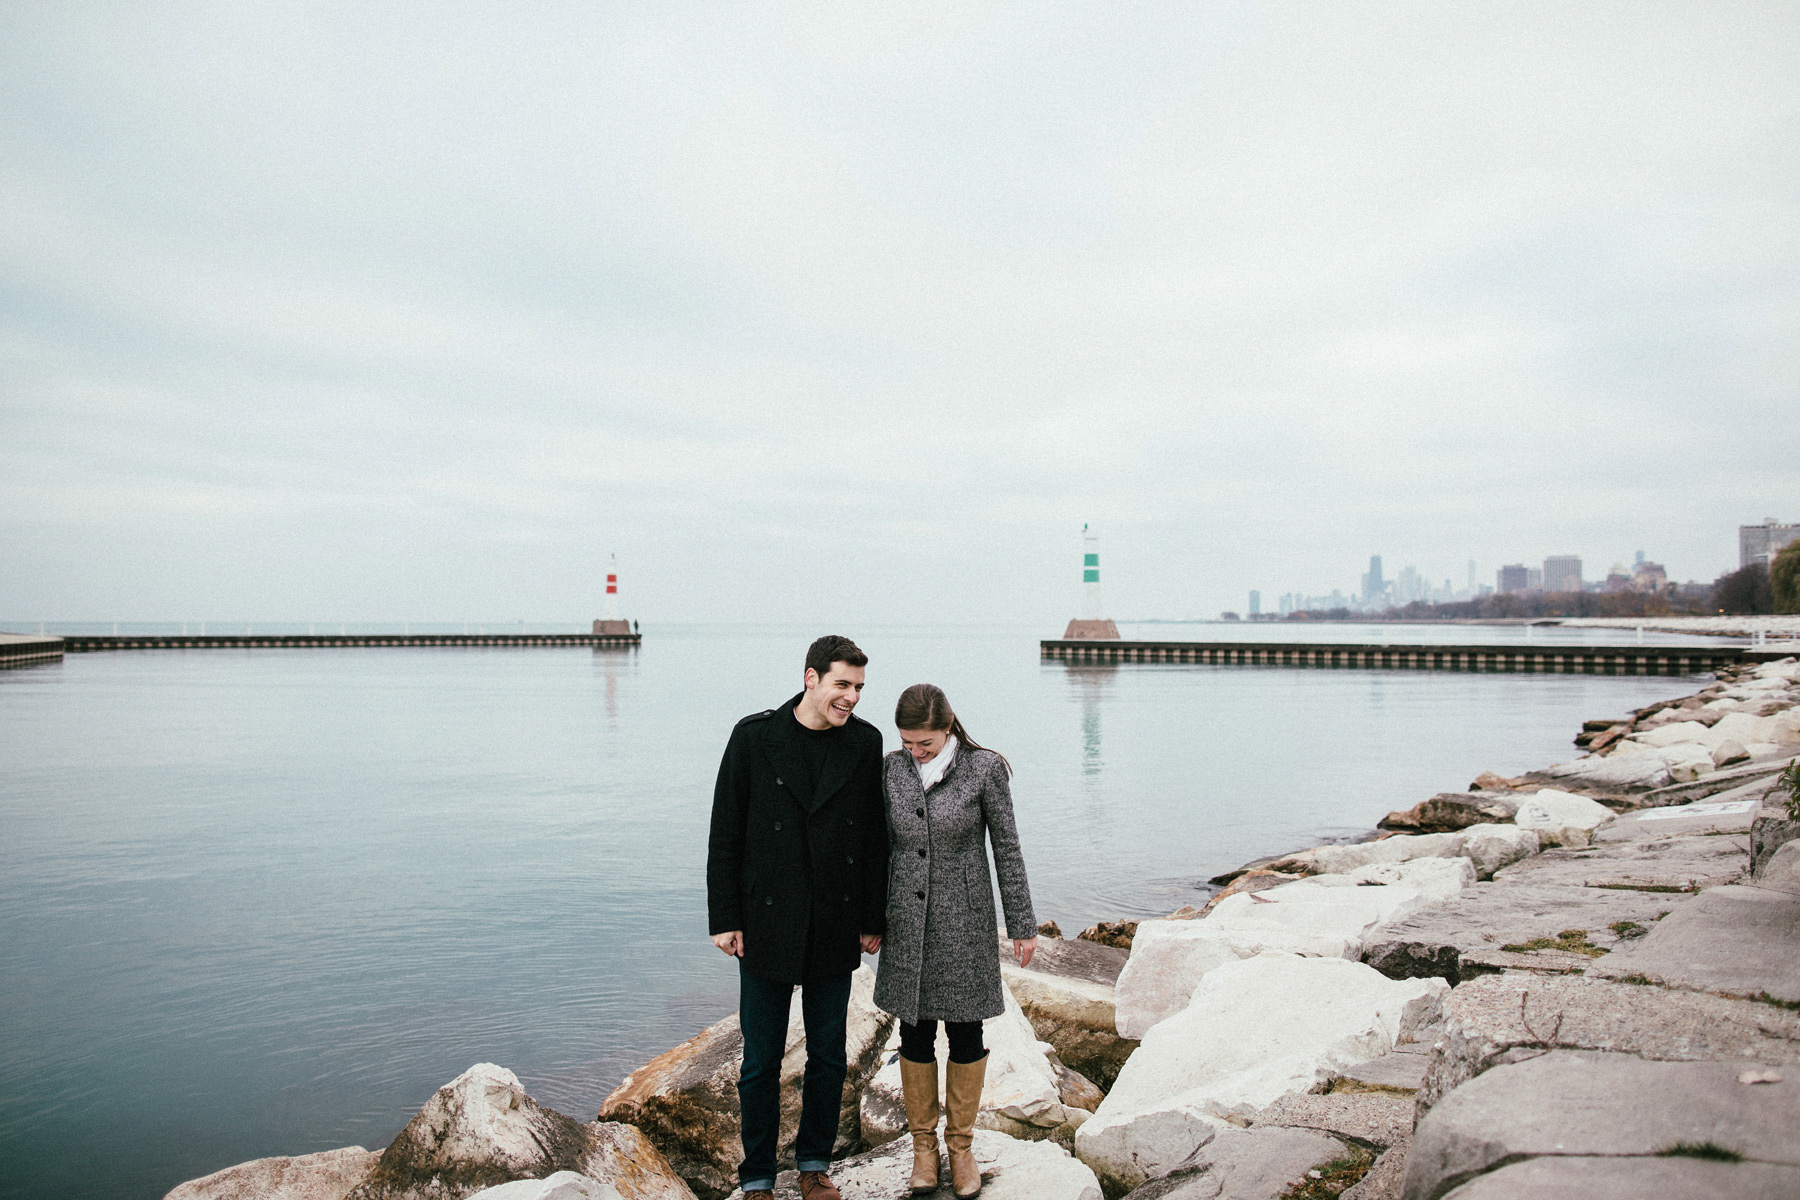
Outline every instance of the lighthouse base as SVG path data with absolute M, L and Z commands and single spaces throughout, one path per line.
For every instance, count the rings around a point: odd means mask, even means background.
M 1071 619 L 1063 635 L 1063 640 L 1090 639 L 1119 639 L 1120 635 L 1113 620 L 1109 619 Z
M 596 619 L 593 623 L 593 633 L 597 635 L 630 635 L 632 631 L 630 622 L 625 620 L 610 620 Z

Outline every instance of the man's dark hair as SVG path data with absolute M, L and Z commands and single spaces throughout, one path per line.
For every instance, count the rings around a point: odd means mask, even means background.
M 822 678 L 828 674 L 832 663 L 841 662 L 854 667 L 864 667 L 867 663 L 867 656 L 849 638 L 838 635 L 826 635 L 815 640 L 808 649 L 805 660 L 805 667 L 815 672 Z

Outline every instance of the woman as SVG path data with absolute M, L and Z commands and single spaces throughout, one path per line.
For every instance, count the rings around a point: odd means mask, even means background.
M 938 686 L 918 683 L 901 693 L 894 718 L 904 747 L 883 759 L 890 841 L 889 905 L 875 994 L 876 1004 L 900 1019 L 900 1062 L 906 1113 L 915 1151 L 911 1190 L 922 1195 L 939 1187 L 937 1022 L 945 1021 L 949 1047 L 944 1096 L 945 1135 L 955 1196 L 967 1199 L 981 1192 L 981 1176 L 970 1147 L 986 1069 L 981 1022 L 1004 1011 L 992 885 L 984 843 L 991 839 L 1008 933 L 1018 962 L 1028 964 L 1036 948 L 1036 925 L 1014 823 L 1005 758 L 972 742 Z

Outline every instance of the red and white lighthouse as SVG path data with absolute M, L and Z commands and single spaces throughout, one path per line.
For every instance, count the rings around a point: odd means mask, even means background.
M 593 632 L 598 635 L 629 635 L 632 631 L 630 623 L 620 617 L 618 594 L 618 573 L 615 555 L 609 555 L 608 569 L 605 578 L 605 599 L 603 617 L 594 622 Z

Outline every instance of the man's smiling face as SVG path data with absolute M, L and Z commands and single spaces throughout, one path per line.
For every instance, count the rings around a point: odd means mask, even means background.
M 809 668 L 805 675 L 805 692 L 796 715 L 807 727 L 820 730 L 830 727 L 841 727 L 846 723 L 859 700 L 865 683 L 865 668 L 833 661 L 823 676 Z

